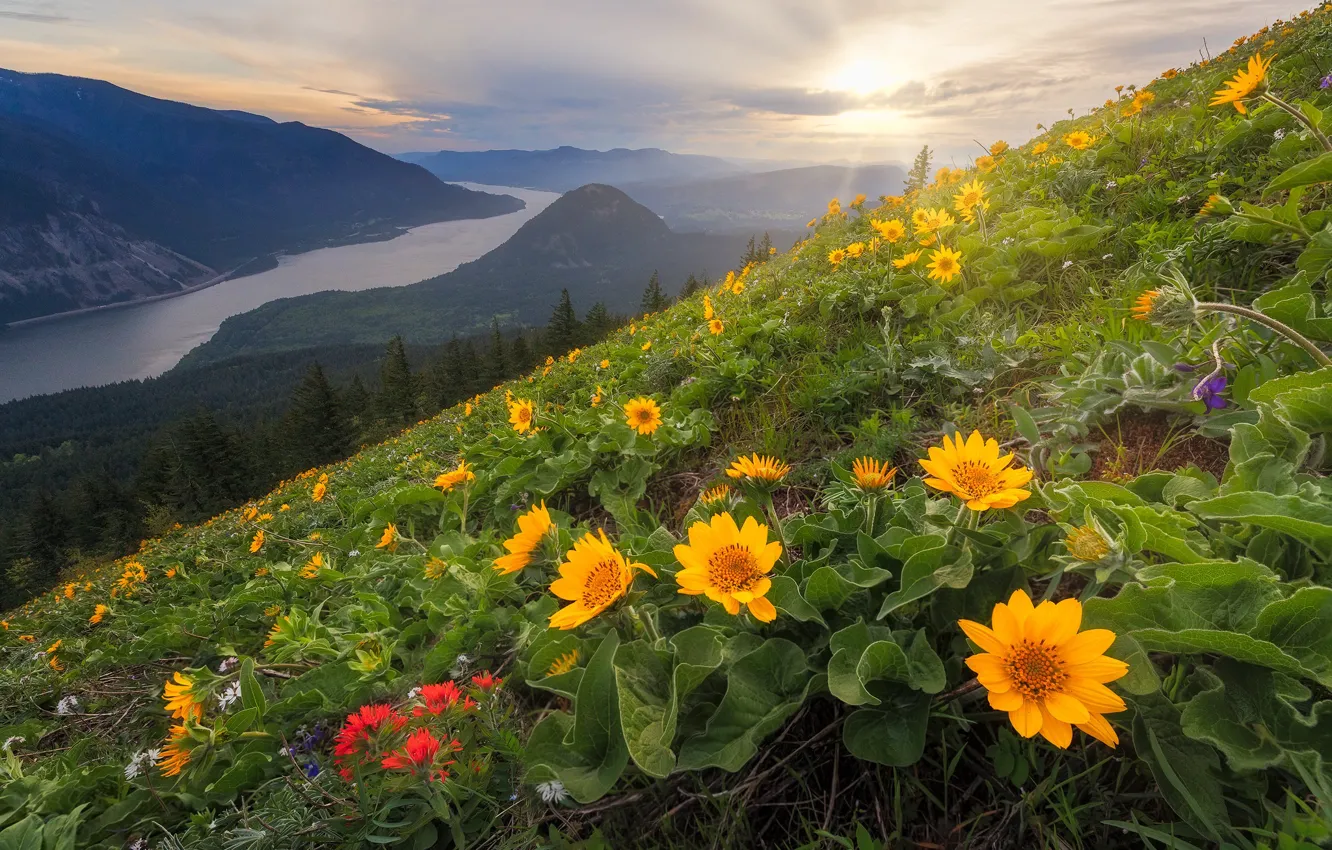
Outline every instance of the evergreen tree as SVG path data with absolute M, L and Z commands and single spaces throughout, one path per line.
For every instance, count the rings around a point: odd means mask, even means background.
M 670 302 L 662 289 L 658 272 L 654 270 L 642 296 L 640 307 L 642 313 L 646 314 L 659 312 L 669 306 Z
M 615 328 L 616 324 L 604 303 L 599 301 L 589 309 L 584 322 L 584 340 L 589 343 L 595 342 L 605 338 Z
M 695 274 L 690 273 L 680 291 L 679 298 L 683 300 L 701 289 L 703 286 Z
M 513 341 L 511 357 L 513 373 L 519 374 L 529 369 L 533 364 L 535 360 L 531 347 L 524 334 L 520 331 Z
M 284 429 L 285 441 L 290 462 L 297 468 L 306 469 L 341 459 L 351 453 L 351 433 L 342 407 L 320 364 L 316 362 L 310 366 L 303 380 L 293 391 Z
M 39 589 L 51 586 L 58 577 L 59 571 L 66 566 L 64 550 L 66 543 L 66 520 L 57 502 L 49 492 L 39 491 L 34 496 L 22 518 L 18 534 L 18 546 L 23 557 L 30 561 L 32 566 L 26 583 L 34 586 L 29 589 Z
M 400 336 L 395 336 L 389 341 L 380 372 L 381 386 L 379 397 L 379 407 L 382 413 L 392 424 L 404 424 L 414 421 L 417 415 L 415 383 L 407 358 L 403 341 Z
M 766 231 L 761 241 L 752 236 L 749 240 L 745 251 L 740 260 L 740 268 L 752 265 L 757 266 L 768 261 L 773 253 L 770 235 Z
M 492 388 L 494 384 L 486 380 L 474 343 L 470 338 L 462 342 L 459 349 L 459 356 L 457 366 L 460 384 L 463 390 L 463 399 Z
M 460 356 L 460 347 L 456 336 L 440 348 L 427 373 L 426 379 L 431 394 L 433 407 L 442 409 L 450 406 L 465 395 L 457 371 L 457 362 Z
M 487 354 L 486 377 L 493 384 L 499 384 L 510 376 L 510 367 L 506 351 L 506 346 L 502 335 L 497 316 L 492 321 L 492 326 L 489 349 Z
M 554 309 L 546 330 L 545 343 L 549 353 L 557 356 L 566 352 L 577 346 L 581 336 L 581 324 L 573 307 L 569 293 L 567 289 L 562 289 L 559 303 Z
M 349 432 L 353 434 L 353 440 L 367 421 L 371 418 L 370 411 L 372 399 L 359 374 L 354 373 L 348 385 L 341 394 L 341 405 L 348 418 Z
M 929 181 L 929 176 L 932 153 L 926 144 L 917 155 L 907 177 L 904 190 L 908 193 L 921 191 Z

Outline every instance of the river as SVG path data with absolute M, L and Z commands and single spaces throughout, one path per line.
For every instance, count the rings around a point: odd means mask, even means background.
M 225 319 L 276 299 L 329 290 L 353 291 L 410 284 L 450 271 L 498 247 L 525 223 L 558 198 L 559 194 L 523 189 L 462 184 L 470 188 L 512 195 L 527 202 L 525 210 L 489 219 L 444 222 L 418 227 L 393 240 L 328 248 L 281 258 L 276 268 L 172 298 L 83 314 L 0 332 L 0 403 L 18 398 L 159 375 L 174 366 L 187 352 L 210 338 Z

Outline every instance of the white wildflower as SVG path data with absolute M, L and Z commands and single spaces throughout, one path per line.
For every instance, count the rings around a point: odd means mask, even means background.
M 1113 189 L 1117 187 L 1117 182 L 1113 179 L 1106 182 L 1106 189 Z
M 538 784 L 536 789 L 543 802 L 550 803 L 560 803 L 567 799 L 568 794 L 563 784 L 558 779 Z
M 218 709 L 223 712 L 228 711 L 231 705 L 235 703 L 241 697 L 240 686 L 238 682 L 233 682 L 228 687 L 218 694 Z
M 225 674 L 234 668 L 239 662 L 237 657 L 228 657 L 219 664 L 218 673 L 221 674 Z
M 0 749 L 9 750 L 15 744 L 25 743 L 26 739 L 22 736 L 11 736 L 4 741 L 3 745 Z
M 415 699 L 419 695 L 421 690 L 420 687 L 413 687 L 406 695 L 406 699 Z
M 348 552 L 349 557 L 356 557 L 361 554 L 359 549 L 353 549 Z
M 80 708 L 78 700 L 75 696 L 70 695 L 63 698 L 59 701 L 56 707 L 56 714 L 63 716 L 75 713 Z
M 1062 267 L 1064 269 L 1070 268 L 1073 264 L 1072 260 L 1067 260 L 1063 262 Z
M 1275 140 L 1279 141 L 1283 139 L 1286 133 L 1287 132 L 1283 129 L 1278 128 L 1273 134 Z
M 1113 258 L 1113 254 L 1111 253 L 1107 253 L 1103 255 L 1102 255 L 1101 259 L 1104 260 L 1109 260 Z

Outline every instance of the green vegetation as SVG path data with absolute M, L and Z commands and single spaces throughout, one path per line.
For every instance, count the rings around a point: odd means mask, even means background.
M 81 574 L 7 617 L 0 639 L 4 751 L 0 842 L 36 847 L 784 847 L 1315 848 L 1332 836 L 1332 573 L 1332 498 L 1324 440 L 1332 427 L 1331 330 L 1324 297 L 1332 255 L 1326 73 L 1332 62 L 1332 5 L 1246 39 L 1223 57 L 1152 82 L 1014 149 L 999 141 L 969 171 L 942 169 L 915 195 L 833 204 L 809 238 L 591 346 L 571 351 L 343 463 L 308 471 L 244 508 L 148 542 L 133 557 Z M 1281 57 L 1248 84 L 1240 110 L 1207 101 L 1260 50 Z

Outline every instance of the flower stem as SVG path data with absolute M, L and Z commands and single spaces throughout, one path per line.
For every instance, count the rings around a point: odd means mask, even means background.
M 628 605 L 628 609 L 643 625 L 650 643 L 656 643 L 660 638 L 660 634 L 650 615 L 646 611 L 639 609 L 633 605 Z
M 1306 127 L 1319 142 L 1326 151 L 1332 152 L 1332 140 L 1325 134 L 1299 109 L 1269 92 L 1265 92 L 1260 97 L 1287 112 Z
M 1233 314 L 1260 323 L 1282 335 L 1305 350 L 1320 367 L 1332 366 L 1332 360 L 1310 340 L 1289 326 L 1258 311 L 1247 307 L 1217 302 L 1195 302 L 1195 309 Z

